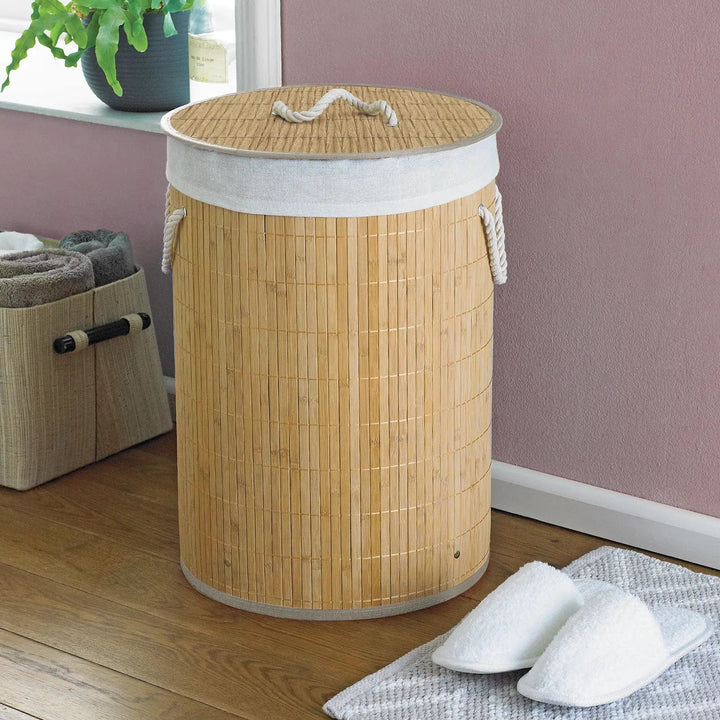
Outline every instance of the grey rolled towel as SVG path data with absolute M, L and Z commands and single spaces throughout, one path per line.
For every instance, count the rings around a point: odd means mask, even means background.
M 85 254 L 91 261 L 95 276 L 95 285 L 99 287 L 122 279 L 131 275 L 135 272 L 135 268 L 132 251 L 128 235 L 122 232 L 115 232 L 105 229 L 100 229 L 96 231 L 79 231 L 68 235 L 60 241 L 59 247 Z
M 58 249 L 48 249 L 44 251 L 27 251 L 7 254 L 0 257 L 0 307 L 20 308 L 34 306 L 52 302 L 92 289 L 95 285 L 92 264 L 87 257 L 79 253 Z

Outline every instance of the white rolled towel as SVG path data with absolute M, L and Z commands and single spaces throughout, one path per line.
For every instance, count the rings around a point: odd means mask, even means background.
M 11 231 L 2 231 L 0 234 L 0 255 L 4 255 L 9 253 L 23 251 L 31 251 L 44 249 L 44 245 L 35 235 Z

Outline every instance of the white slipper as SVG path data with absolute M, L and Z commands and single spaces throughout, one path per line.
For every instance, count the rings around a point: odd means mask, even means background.
M 600 581 L 573 581 L 569 576 L 547 564 L 535 561 L 525 565 L 486 597 L 457 625 L 444 642 L 432 653 L 432 660 L 437 664 L 452 670 L 471 673 L 494 673 L 532 667 L 558 631 L 570 617 L 581 608 L 586 598 L 610 586 Z
M 693 611 L 675 607 L 649 607 L 639 599 L 612 586 L 588 599 L 584 606 L 567 621 L 529 672 L 518 681 L 518 692 L 528 698 L 550 704 L 578 707 L 588 707 L 617 701 L 631 694 L 654 680 L 679 659 L 713 635 L 714 627 L 706 618 Z

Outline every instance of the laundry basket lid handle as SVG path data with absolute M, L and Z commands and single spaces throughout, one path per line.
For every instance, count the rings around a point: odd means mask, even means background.
M 386 100 L 379 99 L 371 103 L 366 103 L 345 89 L 341 88 L 334 88 L 328 92 L 311 108 L 305 111 L 292 111 L 282 100 L 277 100 L 272 107 L 272 114 L 292 123 L 301 123 L 310 122 L 318 117 L 334 102 L 339 99 L 343 99 L 364 114 L 373 116 L 380 114 L 384 115 L 387 125 L 393 127 L 398 125 L 398 120 L 396 114 Z

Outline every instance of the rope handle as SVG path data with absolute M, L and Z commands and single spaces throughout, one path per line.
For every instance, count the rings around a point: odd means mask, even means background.
M 496 185 L 495 190 L 495 215 L 484 205 L 479 206 L 478 213 L 483 223 L 490 266 L 492 277 L 495 284 L 504 284 L 507 279 L 507 261 L 505 245 L 505 233 L 502 209 L 502 196 Z
M 309 122 L 320 116 L 332 103 L 339 99 L 344 99 L 352 106 L 358 109 L 361 113 L 372 116 L 380 114 L 384 115 L 387 126 L 398 126 L 398 121 L 395 113 L 386 100 L 377 100 L 371 103 L 364 102 L 348 91 L 341 88 L 335 88 L 328 92 L 309 110 L 296 112 L 289 109 L 287 105 L 278 99 L 273 105 L 271 114 L 293 123 L 300 123 Z
M 175 245 L 175 240 L 178 226 L 182 220 L 186 217 L 186 211 L 185 207 L 180 208 L 170 212 L 170 186 L 168 186 L 166 197 L 166 203 L 165 220 L 163 236 L 163 251 L 162 256 L 161 269 L 164 274 L 170 274 L 174 257 Z

